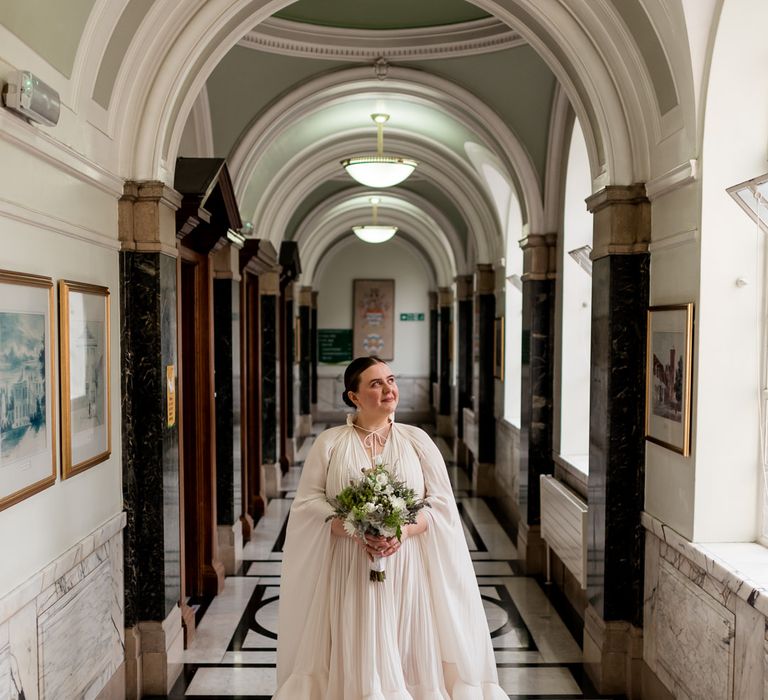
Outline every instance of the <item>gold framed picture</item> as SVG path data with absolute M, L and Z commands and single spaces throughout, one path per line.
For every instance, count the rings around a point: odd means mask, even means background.
M 353 284 L 353 304 L 354 308 L 353 329 L 353 353 L 355 357 L 375 355 L 386 361 L 394 359 L 394 327 L 395 279 L 354 279 Z
M 110 295 L 109 288 L 64 280 L 59 281 L 59 302 L 62 423 L 62 476 L 66 479 L 107 459 L 111 453 L 110 328 Z
M 494 319 L 493 359 L 494 378 L 504 381 L 504 354 L 505 348 L 504 325 L 504 317 L 499 316 Z
M 648 309 L 647 321 L 645 439 L 686 456 L 690 453 L 692 362 L 693 334 L 693 302 L 679 305 L 653 306 Z
M 0 511 L 56 483 L 56 462 L 53 337 L 54 300 L 53 279 L 43 276 L 0 270 Z

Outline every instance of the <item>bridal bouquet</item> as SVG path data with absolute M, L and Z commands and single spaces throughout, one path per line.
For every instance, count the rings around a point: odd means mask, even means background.
M 334 498 L 327 499 L 335 513 L 326 519 L 342 518 L 344 530 L 352 537 L 364 539 L 366 535 L 401 538 L 403 525 L 415 523 L 417 514 L 422 508 L 429 505 L 424 499 L 417 499 L 415 492 L 403 482 L 396 480 L 378 456 L 373 467 L 362 470 L 363 477 L 356 481 L 352 481 Z M 370 580 L 380 582 L 385 580 L 385 569 L 383 557 L 376 557 L 371 565 Z

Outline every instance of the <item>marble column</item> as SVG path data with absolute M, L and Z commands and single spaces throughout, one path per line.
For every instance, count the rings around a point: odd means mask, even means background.
M 213 307 L 216 434 L 216 479 L 218 554 L 227 575 L 234 575 L 242 562 L 243 532 L 241 517 L 243 511 L 242 494 L 241 405 L 241 321 L 240 316 L 241 280 L 239 258 L 242 242 L 232 242 L 214 253 Z
M 451 412 L 451 389 L 452 315 L 453 293 L 451 288 L 439 288 L 438 293 L 438 307 L 439 329 L 438 337 L 439 353 L 439 368 L 438 372 L 439 390 L 439 396 L 437 422 L 437 434 L 451 441 L 454 434 L 453 422 Z
M 437 292 L 428 292 L 429 300 L 429 399 L 431 408 L 437 413 L 438 408 L 436 404 L 436 387 L 438 380 L 438 330 L 439 324 L 437 304 Z
M 496 309 L 495 293 L 496 277 L 492 264 L 478 264 L 474 276 L 474 335 L 476 342 L 471 345 L 477 349 L 477 355 L 473 358 L 474 364 L 472 381 L 473 409 L 477 426 L 477 447 L 475 452 L 472 471 L 473 485 L 481 494 L 492 490 L 492 476 L 495 457 L 496 424 L 495 415 L 494 345 L 494 325 Z
M 181 203 L 180 195 L 160 182 L 127 182 L 119 203 L 121 336 L 122 398 L 122 453 L 123 499 L 128 523 L 123 533 L 126 646 L 126 685 L 128 696 L 139 697 L 143 694 L 167 694 L 182 669 L 173 659 L 182 649 L 180 552 L 178 416 L 170 409 L 169 388 L 175 395 L 177 368 L 177 295 L 175 213 Z
M 554 354 L 553 329 L 555 308 L 556 234 L 531 234 L 521 241 L 523 256 L 521 383 L 521 412 L 519 502 L 521 515 L 518 531 L 518 548 L 528 573 L 541 573 L 545 568 L 546 550 L 540 535 L 540 475 L 553 473 L 552 444 L 553 365 Z
M 298 336 L 296 340 L 298 346 L 299 374 L 299 410 L 298 437 L 305 437 L 311 434 L 312 428 L 311 403 L 311 370 L 312 360 L 310 348 L 311 340 L 312 288 L 305 286 L 299 290 L 298 299 Z
M 649 296 L 649 245 L 651 233 L 651 212 L 643 184 L 628 186 L 609 186 L 590 197 L 586 203 L 593 216 L 593 250 L 590 409 L 590 446 L 588 488 L 589 517 L 588 600 L 584 639 L 585 663 L 599 690 L 604 693 L 625 692 L 634 683 L 633 676 L 639 673 L 641 651 L 636 644 L 642 624 L 643 558 L 644 533 L 640 518 L 644 502 L 644 430 L 646 319 Z M 625 638 L 623 661 L 624 679 L 616 675 L 616 636 Z
M 280 291 L 279 286 L 279 272 L 262 272 L 259 277 L 260 320 L 261 324 L 260 343 L 261 394 L 262 398 L 261 427 L 262 437 L 261 454 L 266 493 L 268 498 L 274 498 L 279 494 L 281 482 L 281 471 L 278 459 L 279 427 L 278 343 L 278 307 Z
M 313 416 L 315 414 L 318 398 L 318 352 L 317 348 L 318 336 L 318 292 L 313 291 L 311 295 L 311 304 L 310 323 L 311 327 L 310 336 L 311 387 L 311 403 Z
M 455 277 L 458 313 L 457 324 L 457 404 L 456 439 L 454 448 L 455 460 L 459 466 L 466 467 L 471 463 L 471 446 L 467 444 L 467 439 L 471 442 L 476 434 L 475 430 L 474 410 L 472 397 L 473 379 L 472 337 L 473 331 L 473 278 L 470 274 Z
M 279 352 L 279 371 L 280 403 L 279 418 L 280 426 L 279 459 L 281 474 L 286 474 L 290 466 L 294 462 L 296 425 L 295 404 L 295 379 L 296 343 L 295 330 L 296 326 L 295 305 L 295 298 L 298 286 L 292 281 L 283 277 L 281 281 L 280 310 L 278 325 L 281 341 Z

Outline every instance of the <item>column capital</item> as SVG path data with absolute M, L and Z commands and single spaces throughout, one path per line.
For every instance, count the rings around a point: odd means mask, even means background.
M 145 252 L 160 252 L 177 257 L 175 214 L 183 202 L 180 194 L 160 181 L 127 181 L 124 186 L 124 193 L 118 202 L 118 230 L 122 251 Z
M 435 291 L 428 291 L 429 307 L 431 311 L 437 309 L 438 303 L 438 293 Z
M 258 274 L 259 282 L 258 290 L 260 296 L 269 295 L 275 296 L 279 295 L 280 289 L 280 281 L 279 272 L 275 271 L 265 271 Z
M 456 285 L 456 294 L 457 300 L 461 301 L 471 299 L 473 295 L 473 275 L 459 275 L 454 278 Z
M 519 246 L 523 251 L 523 280 L 546 280 L 555 278 L 557 269 L 557 233 L 543 233 L 541 234 L 531 234 L 520 240 Z
M 298 293 L 298 302 L 299 306 L 312 306 L 314 292 L 310 286 L 301 286 Z
M 610 255 L 621 255 L 643 253 L 647 252 L 651 237 L 651 208 L 643 182 L 628 186 L 607 186 L 586 199 L 587 208 L 593 215 L 593 241 L 591 258 L 595 260 Z
M 440 307 L 451 306 L 454 300 L 453 290 L 449 287 L 440 287 L 437 294 L 438 298 L 438 304 Z
M 239 259 L 239 247 L 230 244 L 221 247 L 212 255 L 213 265 L 213 274 L 215 279 L 230 279 L 239 283 L 241 277 Z
M 475 294 L 493 294 L 495 291 L 495 272 L 492 264 L 488 263 L 481 263 L 476 265 L 475 272 L 473 278 Z
M 319 293 L 316 291 L 312 291 L 311 294 L 311 306 L 314 310 L 318 308 L 318 299 Z

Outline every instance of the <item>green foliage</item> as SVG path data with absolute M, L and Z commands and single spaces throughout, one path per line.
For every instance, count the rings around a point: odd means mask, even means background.
M 363 476 L 357 481 L 353 481 L 333 498 L 327 499 L 335 511 L 327 520 L 337 517 L 343 519 L 346 531 L 359 537 L 370 535 L 401 538 L 403 525 L 415 523 L 418 512 L 424 507 L 429 505 L 425 500 L 417 498 L 416 493 L 403 481 L 398 481 L 383 463 L 363 471 Z

